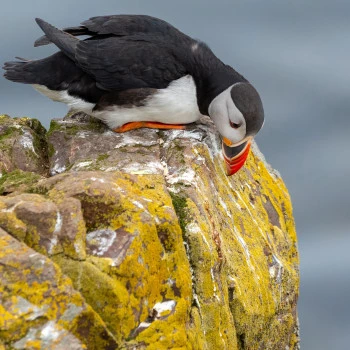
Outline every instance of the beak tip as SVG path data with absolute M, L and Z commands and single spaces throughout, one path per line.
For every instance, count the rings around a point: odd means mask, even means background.
M 226 174 L 227 176 L 231 176 L 238 172 L 243 166 L 244 165 L 249 153 L 250 147 L 250 142 L 247 142 L 247 143 L 241 152 L 237 155 L 231 158 L 227 157 L 223 147 L 223 154 L 225 162 Z

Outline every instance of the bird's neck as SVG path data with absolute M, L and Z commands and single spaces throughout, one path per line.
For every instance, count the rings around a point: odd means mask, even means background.
M 247 81 L 230 67 L 226 67 L 228 68 L 223 70 L 221 69 L 212 71 L 211 74 L 198 76 L 194 76 L 197 92 L 197 101 L 200 112 L 204 115 L 209 115 L 208 110 L 210 104 L 214 99 L 216 97 L 225 90 L 236 83 L 245 81 Z
M 208 108 L 213 99 L 230 86 L 238 82 L 246 82 L 247 80 L 230 66 L 226 65 L 221 61 L 220 61 L 206 44 L 202 43 L 197 43 L 197 46 L 191 46 L 195 48 L 192 52 L 191 58 L 189 60 L 190 64 L 188 68 L 190 74 L 192 75 L 196 85 L 198 106 L 201 114 L 208 115 Z

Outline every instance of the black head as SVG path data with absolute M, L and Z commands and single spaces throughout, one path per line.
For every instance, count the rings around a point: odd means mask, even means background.
M 247 82 L 240 82 L 234 84 L 230 87 L 221 93 L 213 100 L 209 106 L 209 115 L 217 127 L 222 137 L 223 143 L 223 154 L 225 161 L 227 174 L 231 175 L 238 171 L 243 165 L 248 155 L 250 146 L 252 139 L 258 132 L 261 128 L 264 122 L 264 113 L 262 103 L 259 95 L 253 86 Z
M 252 136 L 256 135 L 263 125 L 264 121 L 264 112 L 262 102 L 260 97 L 257 91 L 251 84 L 247 83 L 238 83 L 233 85 L 231 89 L 231 97 L 235 105 L 243 115 L 245 120 L 246 126 L 246 136 Z

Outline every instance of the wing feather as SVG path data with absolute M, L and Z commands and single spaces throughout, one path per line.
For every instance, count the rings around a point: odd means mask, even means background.
M 145 15 L 111 15 L 107 16 L 99 16 L 93 17 L 81 23 L 81 26 L 65 28 L 62 30 L 74 36 L 88 35 L 93 37 L 98 36 L 127 36 L 142 33 L 156 34 L 171 37 L 181 36 L 191 41 L 190 37 L 189 37 L 165 21 L 157 18 Z M 34 46 L 40 46 L 50 44 L 50 41 L 45 35 L 36 40 Z
M 84 71 L 93 76 L 97 83 L 105 89 L 113 90 L 139 88 L 163 88 L 167 87 L 170 81 L 177 79 L 187 74 L 185 69 L 176 59 L 172 54 L 170 49 L 161 37 L 154 36 L 147 38 L 135 36 L 131 38 L 115 37 L 107 38 L 100 40 L 92 40 L 80 41 L 76 48 L 75 58 L 77 63 Z

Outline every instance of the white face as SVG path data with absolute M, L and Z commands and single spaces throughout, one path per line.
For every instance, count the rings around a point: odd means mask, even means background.
M 218 95 L 210 104 L 208 109 L 209 115 L 215 124 L 221 136 L 226 138 L 230 140 L 234 145 L 239 144 L 245 139 L 246 133 L 246 124 L 245 119 L 243 115 L 236 106 L 233 101 L 231 97 L 231 93 L 232 85 L 230 87 Z

